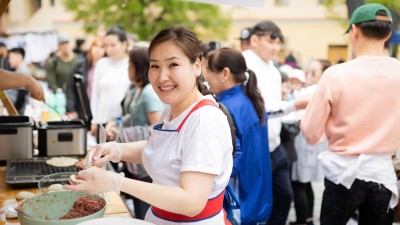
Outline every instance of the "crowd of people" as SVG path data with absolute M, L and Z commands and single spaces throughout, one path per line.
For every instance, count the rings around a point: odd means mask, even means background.
M 273 21 L 263 21 L 242 30 L 240 34 L 240 50 L 200 41 L 192 31 L 182 27 L 173 27 L 160 31 L 146 47 L 137 47 L 128 51 L 128 39 L 123 29 L 117 26 L 111 28 L 102 39 L 95 39 L 87 52 L 77 48 L 72 52 L 68 38 L 60 37 L 58 53 L 47 61 L 47 81 L 51 90 L 62 89 L 68 94 L 68 110 L 75 119 L 80 117 L 72 80 L 73 74 L 81 74 L 84 78 L 93 116 L 91 133 L 97 136 L 99 123 L 106 126 L 108 142 L 89 148 L 86 159 L 99 168 L 110 162 L 116 163 L 117 173 L 103 170 L 83 170 L 78 174 L 85 181 L 64 186 L 69 190 L 98 194 L 108 191 L 122 192 L 134 199 L 135 216 L 158 225 L 180 224 L 305 225 L 315 225 L 313 181 L 324 181 L 325 187 L 321 208 L 320 225 L 344 225 L 357 212 L 359 224 L 392 225 L 394 209 L 398 202 L 397 180 L 392 163 L 392 154 L 400 148 L 400 129 L 396 122 L 400 120 L 399 82 L 400 61 L 388 56 L 383 47 L 391 34 L 391 11 L 379 4 L 366 4 L 354 10 L 347 33 L 355 59 L 334 65 L 326 59 L 314 59 L 303 68 L 298 63 L 292 51 L 279 66 L 275 63 L 285 39 L 282 30 Z M 8 60 L 1 58 L 0 89 L 26 87 L 15 91 L 31 92 L 33 98 L 43 99 L 43 92 L 37 92 L 37 83 L 32 79 L 26 80 L 23 48 L 8 50 Z M 227 200 L 228 186 L 233 188 L 230 194 L 237 197 L 236 209 Z M 293 201 L 297 220 L 288 222 L 288 215 Z M 14 83 L 2 82 L 15 75 Z M 5 72 L 12 67 L 17 73 Z

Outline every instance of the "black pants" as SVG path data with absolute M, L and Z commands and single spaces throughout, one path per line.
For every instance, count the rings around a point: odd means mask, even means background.
M 392 225 L 393 221 L 393 209 L 388 208 L 390 199 L 392 194 L 387 188 L 380 184 L 372 182 L 367 182 L 356 179 L 349 190 L 341 184 L 337 185 L 325 178 L 325 188 L 321 208 L 321 225 L 345 225 L 350 218 L 358 208 L 359 214 L 359 218 L 358 225 Z
M 287 220 L 291 205 L 291 202 L 293 198 L 292 186 L 291 186 L 289 165 L 285 150 L 281 145 L 271 153 L 272 175 L 273 200 L 273 204 L 271 216 L 268 221 L 268 225 L 285 225 Z
M 303 183 L 296 181 L 292 181 L 293 192 L 294 196 L 294 205 L 296 213 L 296 224 L 306 224 L 307 220 L 307 218 L 312 218 L 313 216 L 314 202 L 314 195 L 312 187 L 311 182 Z

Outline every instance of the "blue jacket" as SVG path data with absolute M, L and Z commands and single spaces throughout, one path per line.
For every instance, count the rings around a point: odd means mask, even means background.
M 254 224 L 258 222 L 266 222 L 270 216 L 272 207 L 272 181 L 270 157 L 268 138 L 267 115 L 265 111 L 265 124 L 261 125 L 258 116 L 252 103 L 249 98 L 244 94 L 244 85 L 238 85 L 219 94 L 216 97 L 218 101 L 224 104 L 232 116 L 236 129 L 236 134 L 237 148 L 234 157 L 234 166 L 231 178 L 232 177 L 238 176 L 239 182 L 239 192 L 241 221 L 241 225 Z

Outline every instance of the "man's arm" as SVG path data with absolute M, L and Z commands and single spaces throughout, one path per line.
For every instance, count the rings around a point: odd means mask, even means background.
M 333 100 L 332 93 L 332 82 L 327 79 L 329 75 L 323 75 L 314 94 L 312 99 L 308 105 L 306 109 L 305 113 L 301 122 L 301 129 L 302 133 L 306 140 L 308 144 L 316 144 L 320 142 L 323 138 L 325 134 L 325 127 L 331 113 L 331 105 Z
M 7 70 L 0 69 L 0 90 L 4 90 L 16 88 L 25 87 L 28 92 L 30 92 L 32 97 L 38 100 L 44 100 L 45 96 L 41 84 L 33 78 L 34 77 L 24 75 L 19 73 L 6 71 Z

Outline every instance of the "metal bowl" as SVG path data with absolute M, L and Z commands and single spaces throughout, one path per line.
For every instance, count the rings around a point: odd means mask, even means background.
M 105 205 L 105 200 L 101 196 L 95 195 L 89 195 L 84 193 L 68 191 L 63 191 L 59 192 L 54 192 L 38 195 L 24 200 L 20 202 L 19 207 L 26 214 L 31 217 L 28 217 L 22 213 L 18 213 L 18 217 L 21 225 L 73 225 L 89 220 L 103 217 L 106 208 Z M 74 219 L 63 220 L 59 220 L 59 217 L 61 217 L 68 213 L 73 207 L 74 202 L 80 198 L 90 196 L 90 198 L 95 199 L 100 199 L 104 202 L 104 206 L 101 210 L 97 212 L 87 216 Z
M 64 185 L 65 184 L 69 184 L 69 180 L 71 175 L 76 174 L 76 172 L 62 172 L 58 173 L 55 173 L 48 175 L 44 177 L 38 182 L 38 186 L 41 192 L 41 193 L 45 193 L 52 192 L 49 188 L 51 185 L 58 184 Z

